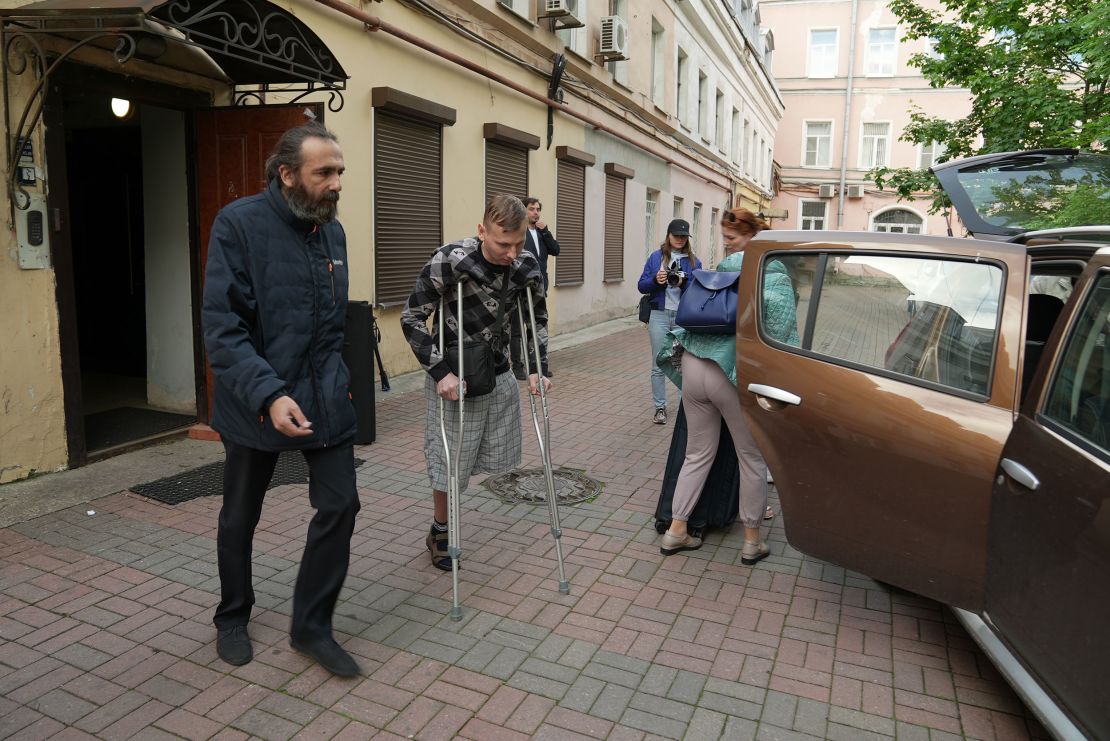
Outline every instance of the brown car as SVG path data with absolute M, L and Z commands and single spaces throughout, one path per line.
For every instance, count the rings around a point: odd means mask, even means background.
M 933 168 L 973 238 L 821 231 L 763 231 L 747 248 L 739 295 L 737 366 L 741 403 L 775 479 L 791 546 L 813 556 L 948 604 L 1052 734 L 1060 738 L 1110 738 L 1110 360 L 1110 157 L 1064 149 L 981 156 Z M 766 331 L 762 281 L 785 268 L 794 285 L 798 344 L 778 342 Z

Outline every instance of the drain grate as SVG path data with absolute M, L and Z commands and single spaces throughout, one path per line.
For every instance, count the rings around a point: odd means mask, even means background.
M 220 461 L 212 463 L 178 474 L 151 482 L 131 487 L 130 490 L 145 497 L 170 505 L 175 505 L 197 498 L 222 494 L 224 462 Z M 268 490 L 283 485 L 309 483 L 309 468 L 302 454 L 294 451 L 280 453 Z M 355 457 L 355 468 L 360 467 L 365 461 Z
M 482 484 L 501 500 L 508 503 L 547 504 L 547 489 L 543 467 L 533 469 L 521 469 L 487 478 Z M 580 470 L 557 468 L 552 471 L 556 500 L 559 504 L 571 505 L 596 499 L 603 485 Z

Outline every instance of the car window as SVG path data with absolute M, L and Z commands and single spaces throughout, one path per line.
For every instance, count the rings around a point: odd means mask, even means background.
M 1074 279 L 1068 276 L 1056 275 L 1039 275 L 1033 274 L 1030 279 L 1030 293 L 1035 295 L 1042 294 L 1054 296 L 1064 302 L 1068 300 L 1074 287 Z
M 1064 431 L 1106 452 L 1110 452 L 1110 336 L 1110 272 L 1103 271 L 1098 277 L 1076 321 L 1053 376 L 1051 390 L 1045 404 L 1043 415 L 1058 424 Z
M 995 264 L 908 256 L 811 254 L 791 253 L 769 254 L 762 274 L 763 292 L 761 327 L 764 337 L 870 370 L 881 371 L 979 395 L 987 395 L 997 332 L 1003 270 Z M 776 281 L 782 282 L 774 269 L 776 262 L 789 277 L 795 306 L 792 317 L 796 340 L 791 341 L 791 322 L 771 323 L 777 315 L 768 299 Z

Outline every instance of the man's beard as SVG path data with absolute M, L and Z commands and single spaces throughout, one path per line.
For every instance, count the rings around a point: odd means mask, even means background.
M 323 194 L 318 201 L 314 201 L 298 179 L 291 188 L 284 189 L 284 194 L 291 211 L 299 219 L 321 225 L 336 219 L 339 192 L 328 191 Z

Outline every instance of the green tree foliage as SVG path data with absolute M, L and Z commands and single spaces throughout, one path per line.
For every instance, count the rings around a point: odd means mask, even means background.
M 1014 0 L 943 0 L 941 11 L 921 7 L 915 0 L 891 0 L 890 7 L 901 21 L 905 39 L 932 38 L 936 55 L 915 54 L 908 63 L 919 68 L 932 87 L 966 87 L 972 94 L 972 111 L 964 118 L 949 122 L 916 108 L 900 139 L 914 143 L 940 142 L 945 148 L 944 161 L 984 153 L 1051 147 L 1106 148 L 1110 143 L 1110 96 L 1106 93 L 1110 74 L 1110 3 L 1106 0 L 1054 0 L 1042 3 Z M 879 168 L 869 174 L 881 188 L 892 187 L 903 199 L 922 192 L 934 192 L 933 213 L 949 205 L 932 175 L 926 170 Z

